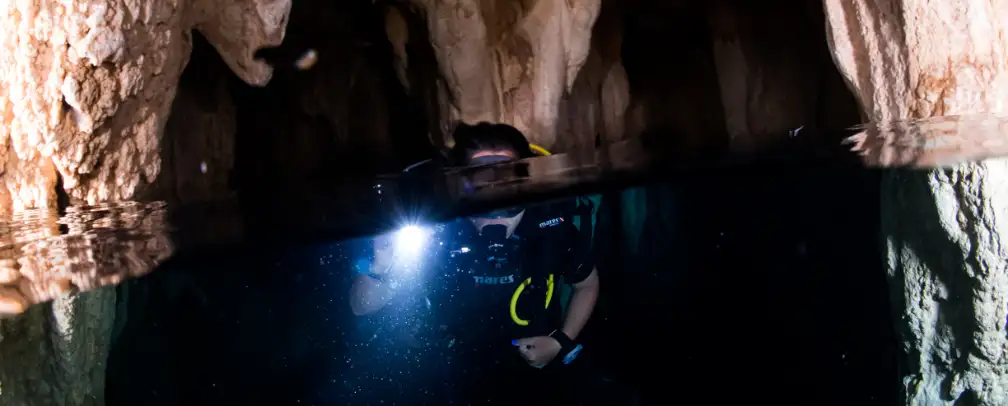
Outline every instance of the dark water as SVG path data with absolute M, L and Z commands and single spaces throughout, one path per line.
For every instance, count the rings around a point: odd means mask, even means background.
M 425 388 L 445 388 L 434 352 L 399 347 L 387 336 L 389 317 L 354 317 L 347 302 L 356 262 L 372 256 L 369 236 L 421 219 L 429 224 L 504 205 L 583 195 L 595 202 L 593 247 L 600 279 L 600 299 L 582 337 L 595 372 L 613 384 L 596 396 L 612 396 L 611 404 L 628 404 L 635 397 L 643 404 L 782 404 L 890 405 L 898 400 L 897 350 L 879 244 L 879 174 L 834 160 L 738 162 L 672 168 L 629 145 L 593 154 L 538 158 L 532 165 L 500 168 L 501 180 L 476 191 L 459 187 L 455 174 L 421 173 L 412 179 L 391 178 L 277 191 L 275 200 L 258 196 L 174 208 L 156 204 L 128 205 L 128 209 L 77 208 L 52 217 L 49 238 L 14 237 L 7 245 L 5 261 L 18 261 L 63 252 L 64 273 L 52 277 L 58 292 L 121 282 L 117 274 L 144 275 L 118 284 L 115 324 L 106 366 L 106 403 L 111 405 L 208 404 L 445 404 L 416 397 Z M 40 227 L 23 219 L 13 222 L 26 232 Z

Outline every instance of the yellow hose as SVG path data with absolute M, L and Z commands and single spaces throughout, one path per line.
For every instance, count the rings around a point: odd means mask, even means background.
M 531 285 L 531 276 L 517 286 L 511 298 L 509 309 L 512 320 L 519 326 L 527 326 L 530 321 L 520 318 L 517 314 L 516 308 L 518 300 L 527 285 Z M 554 274 L 549 274 L 547 281 L 547 291 L 545 303 L 545 308 L 548 309 L 552 299 L 554 288 Z M 541 156 L 550 156 L 551 152 L 537 144 L 529 144 L 531 150 Z
M 530 322 L 519 317 L 516 310 L 518 300 L 525 287 L 531 284 L 532 278 L 529 277 L 517 286 L 512 296 L 509 309 L 512 320 L 519 326 L 527 326 Z M 552 299 L 554 288 L 554 274 L 549 274 L 547 281 L 547 290 L 545 304 L 545 309 L 548 309 Z
M 544 309 L 548 309 L 553 295 L 554 289 L 554 274 L 549 274 L 547 281 L 547 292 L 545 305 Z
M 529 143 L 531 144 L 529 144 L 531 150 L 536 153 L 542 156 L 550 156 L 551 152 L 544 148 L 538 145 Z

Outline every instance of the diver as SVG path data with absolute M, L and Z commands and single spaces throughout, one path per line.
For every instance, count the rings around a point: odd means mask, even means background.
M 590 200 L 570 199 L 501 210 L 452 221 L 428 232 L 434 249 L 423 261 L 427 268 L 418 273 L 397 271 L 406 250 L 396 247 L 394 236 L 385 236 L 374 239 L 374 261 L 355 279 L 349 300 L 355 316 L 377 313 L 399 294 L 422 295 L 425 306 L 431 310 L 422 338 L 426 350 L 438 354 L 438 369 L 452 371 L 443 379 L 446 394 L 461 404 L 583 404 L 591 383 L 579 368 L 579 355 L 584 347 L 577 340 L 593 311 L 599 291 L 599 279 L 591 255 Z M 462 125 L 454 132 L 455 145 L 447 155 L 447 165 L 461 167 L 494 164 L 536 156 L 523 134 L 511 126 L 482 123 L 474 126 Z M 571 286 L 569 302 L 561 303 L 563 285 Z M 581 230 L 575 224 L 575 216 L 589 214 L 581 219 Z M 418 274 L 428 276 L 422 286 Z

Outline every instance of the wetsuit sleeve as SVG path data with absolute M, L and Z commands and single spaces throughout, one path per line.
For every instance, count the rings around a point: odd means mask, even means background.
M 591 239 L 583 238 L 583 234 L 571 221 L 562 226 L 562 239 L 567 247 L 567 256 L 563 274 L 565 283 L 575 284 L 585 280 L 590 274 L 595 267 L 594 252 L 591 248 Z M 581 226 L 590 227 L 593 225 L 589 224 Z

